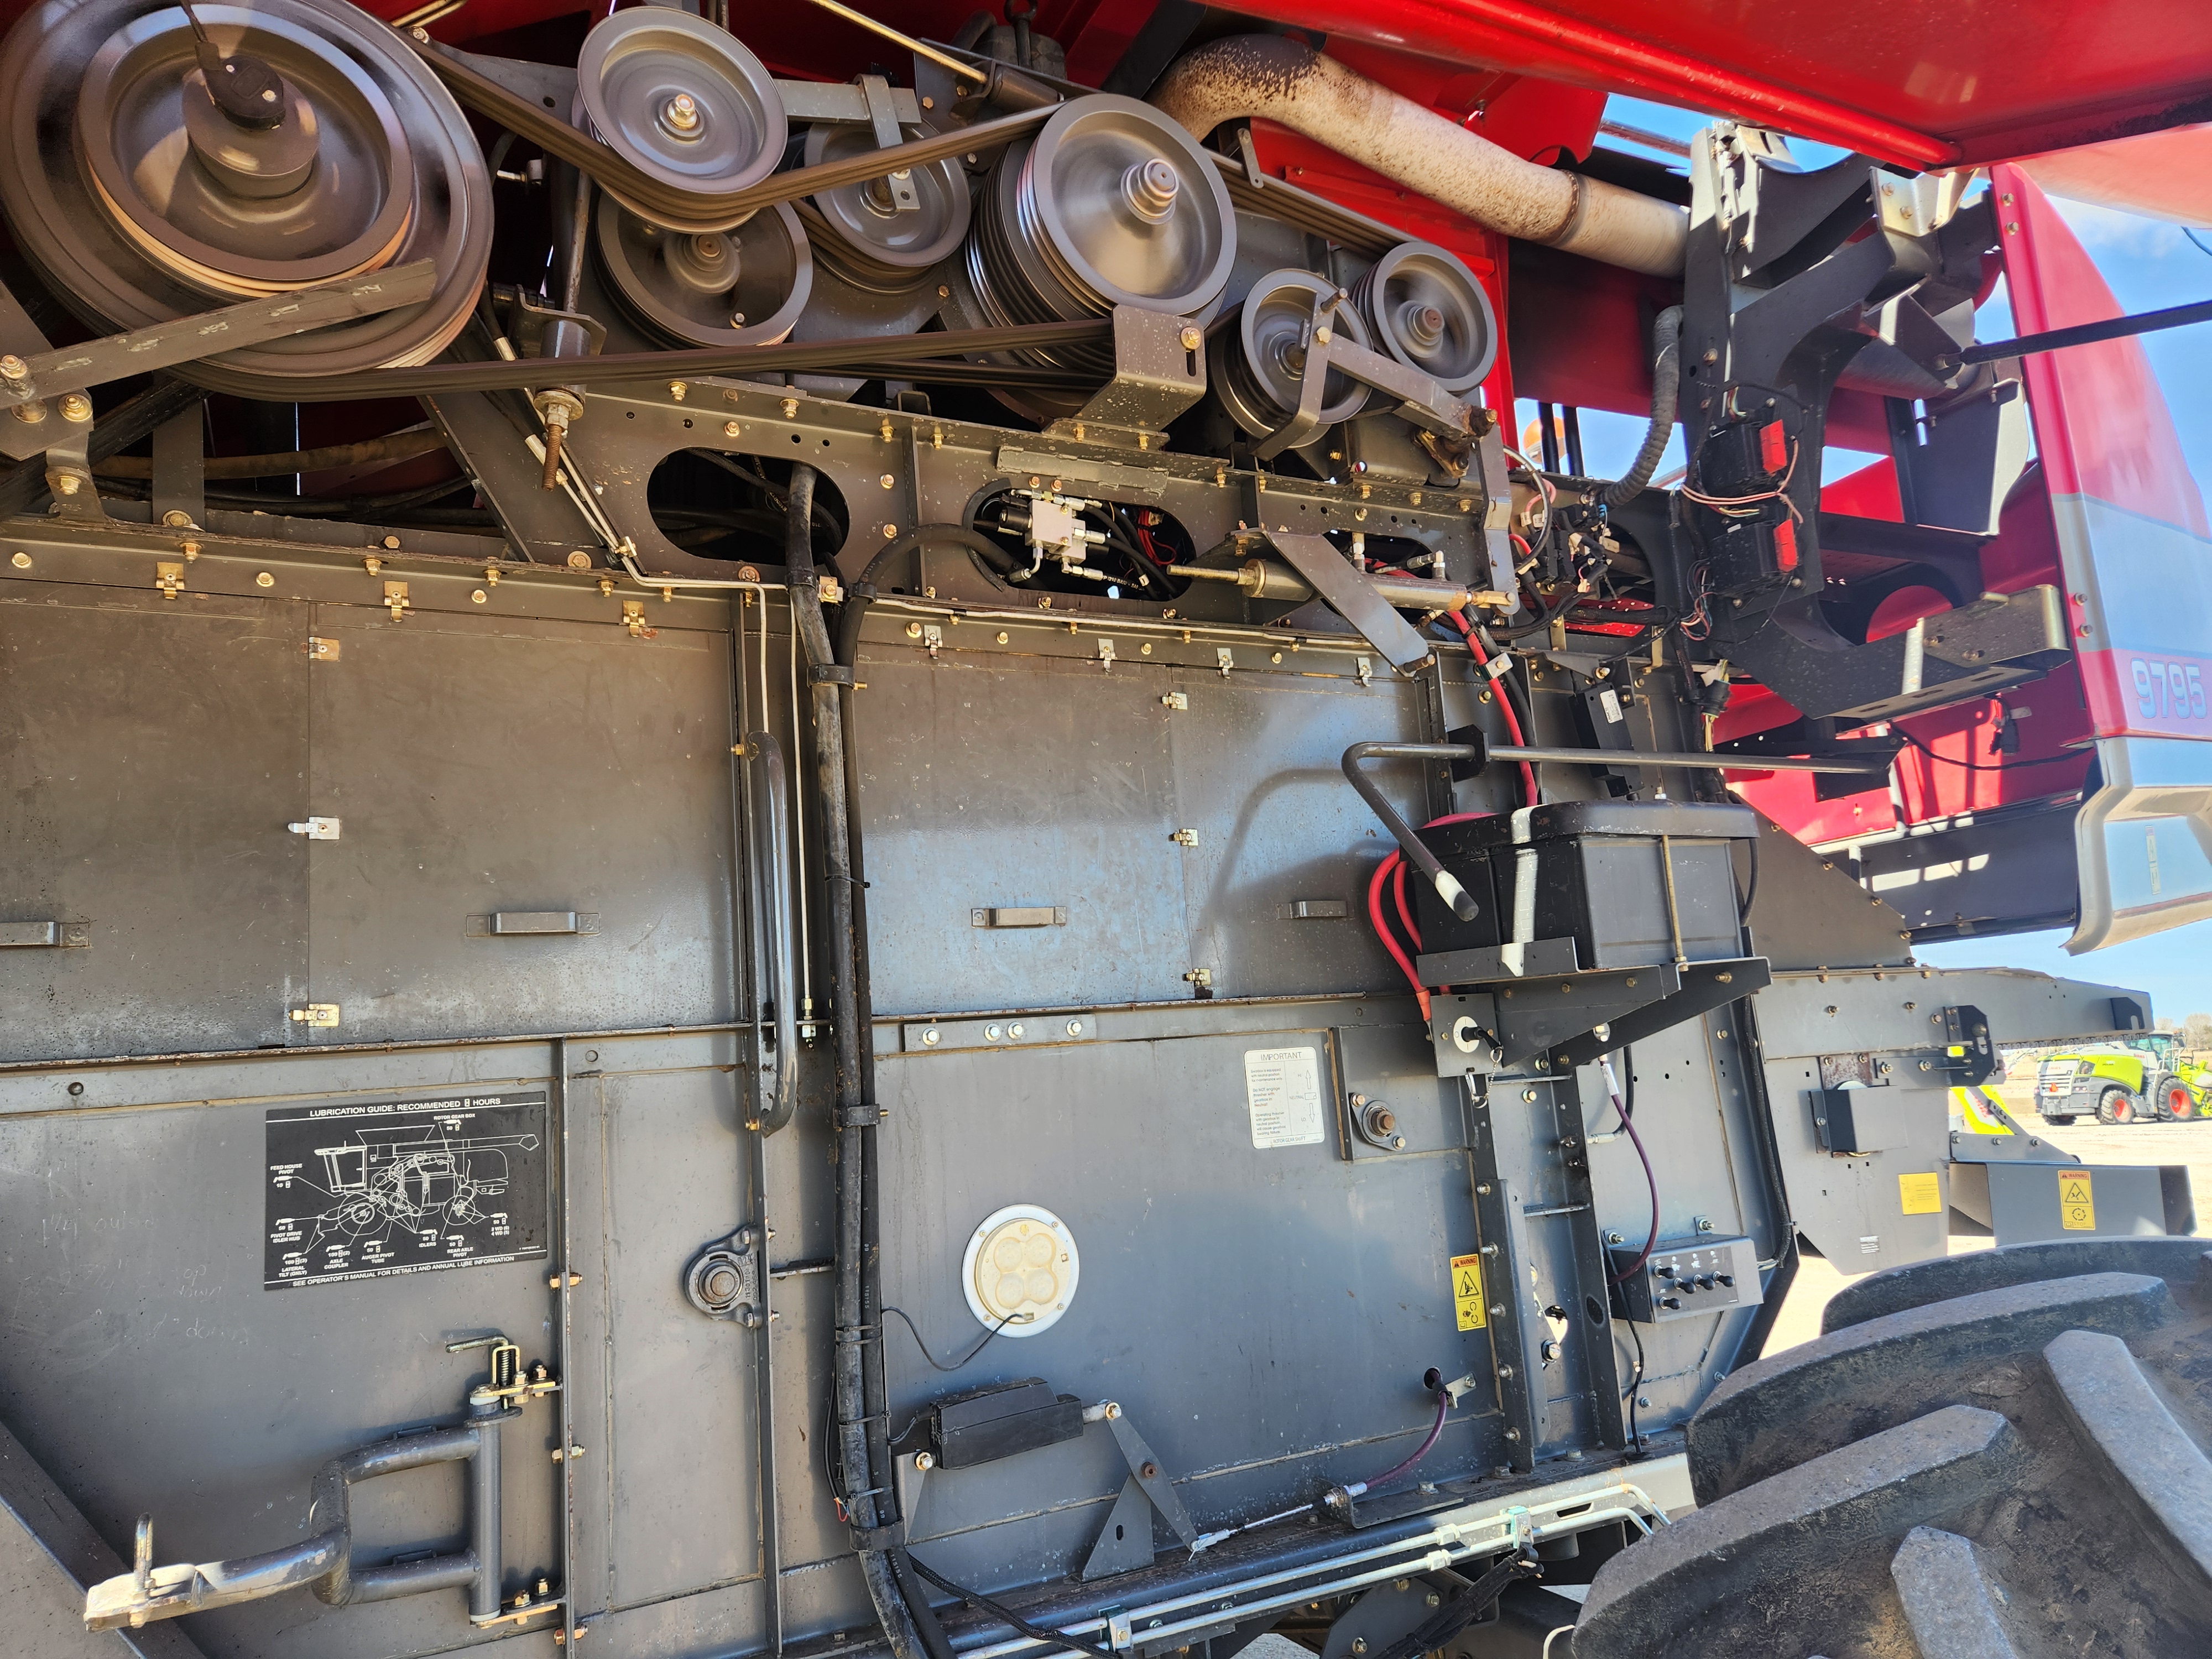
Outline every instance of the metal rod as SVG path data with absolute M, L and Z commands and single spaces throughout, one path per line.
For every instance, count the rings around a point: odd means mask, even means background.
M 1491 745 L 1485 751 L 1489 758 L 1515 761 L 1553 762 L 1612 767 L 1656 769 L 1674 767 L 1728 771 L 1792 771 L 1839 774 L 1871 775 L 1887 772 L 1889 763 L 1827 761 L 1798 757 L 1775 757 L 1706 752 L 1635 752 L 1577 748 Z M 1433 745 L 1453 751 L 1438 758 L 1479 758 L 1470 745 Z M 1393 750 L 1410 750 L 1421 745 L 1392 745 Z
M 1977 343 L 1959 353 L 1954 361 L 1962 367 L 2143 334 L 2212 320 L 2212 299 L 2157 311 L 2078 325 L 1996 342 Z M 1948 359 L 1938 358 L 1937 364 L 1942 367 Z
M 556 1407 L 562 1452 L 561 1504 L 561 1596 L 563 1647 L 568 1654 L 576 1652 L 578 1575 L 575 1541 L 576 1466 L 567 1449 L 575 1444 L 574 1310 L 571 1285 L 573 1260 L 571 1155 L 568 1045 L 566 1037 L 556 1036 L 550 1045 L 552 1097 L 557 1115 L 558 1176 L 556 1187 L 558 1245 L 555 1284 L 560 1333 L 557 1357 L 562 1377 L 572 1384 L 559 1390 Z M 494 1583 L 495 1606 L 500 1586 Z
M 984 72 L 836 0 L 811 0 L 812 3 L 884 40 L 899 46 L 963 78 L 980 82 L 988 79 Z

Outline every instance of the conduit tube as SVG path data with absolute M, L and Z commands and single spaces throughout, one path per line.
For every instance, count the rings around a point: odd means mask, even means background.
M 1688 216 L 1679 207 L 1623 188 L 1532 163 L 1290 37 L 1247 34 L 1217 40 L 1184 55 L 1164 76 L 1150 100 L 1201 140 L 1226 120 L 1257 117 L 1274 121 L 1496 231 L 1643 273 L 1674 276 L 1683 270 Z

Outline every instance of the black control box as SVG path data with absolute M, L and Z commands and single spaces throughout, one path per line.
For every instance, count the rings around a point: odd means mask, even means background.
M 1757 1249 L 1748 1237 L 1703 1235 L 1686 1241 L 1660 1243 L 1646 1262 L 1620 1284 L 1627 1318 L 1638 1323 L 1654 1324 L 1677 1319 L 1712 1315 L 1761 1303 L 1763 1296 Z M 1640 1246 L 1613 1246 L 1609 1252 L 1613 1273 L 1622 1273 L 1634 1262 Z

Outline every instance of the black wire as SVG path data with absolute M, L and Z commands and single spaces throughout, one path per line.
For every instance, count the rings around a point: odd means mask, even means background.
M 938 1371 L 949 1374 L 959 1370 L 973 1361 L 993 1340 L 1004 1330 L 1013 1316 L 1010 1314 L 994 1327 L 962 1358 L 950 1364 L 940 1362 L 931 1353 L 910 1316 L 898 1308 L 886 1305 L 881 1309 L 881 1313 L 897 1316 L 909 1331 L 926 1361 Z
M 2183 233 L 2187 240 L 2201 252 L 2212 255 L 2212 246 L 2200 240 L 2197 232 L 2191 228 L 2184 226 Z
M 1636 1351 L 1636 1369 L 1634 1377 L 1626 1396 L 1628 1402 L 1628 1424 L 1632 1446 L 1639 1454 L 1642 1450 L 1637 1413 L 1641 1388 L 1645 1369 L 1645 1358 L 1639 1332 L 1635 1321 L 1630 1319 L 1622 1321 L 1630 1333 Z
M 938 1589 L 956 1597 L 972 1608 L 987 1613 L 1012 1628 L 1017 1633 L 1059 1649 L 1095 1656 L 1099 1659 L 1123 1659 L 1113 1650 L 1032 1624 L 991 1598 L 949 1580 L 909 1553 L 908 1559 L 916 1573 Z
M 2082 754 L 2067 754 L 2014 761 L 2008 764 L 1989 765 L 1940 755 L 1918 738 L 1898 728 L 1893 727 L 1904 742 L 1929 759 L 1945 764 L 1972 771 L 1994 773 L 2011 771 L 2018 768 L 2067 762 L 2078 762 L 2087 757 Z

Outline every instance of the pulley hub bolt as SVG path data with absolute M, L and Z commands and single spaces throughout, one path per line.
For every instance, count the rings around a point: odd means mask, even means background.
M 0 355 L 0 378 L 10 381 L 20 381 L 27 377 L 28 371 L 27 365 L 22 358 L 13 354 Z
M 88 422 L 93 416 L 93 404 L 88 396 L 81 392 L 72 392 L 64 397 L 60 404 L 60 410 L 64 420 L 73 422 Z
M 1442 311 L 1435 306 L 1413 303 L 1407 306 L 1401 314 L 1403 331 L 1408 343 L 1421 349 L 1432 349 L 1443 341 L 1446 319 Z
M 1124 194 L 1130 206 L 1139 217 L 1152 223 L 1164 222 L 1173 212 L 1180 187 L 1180 178 L 1170 162 L 1157 157 L 1132 167 L 1124 178 Z
M 679 93 L 672 97 L 664 107 L 661 117 L 662 125 L 678 137 L 693 137 L 702 125 L 702 117 L 696 100 L 690 94 Z

